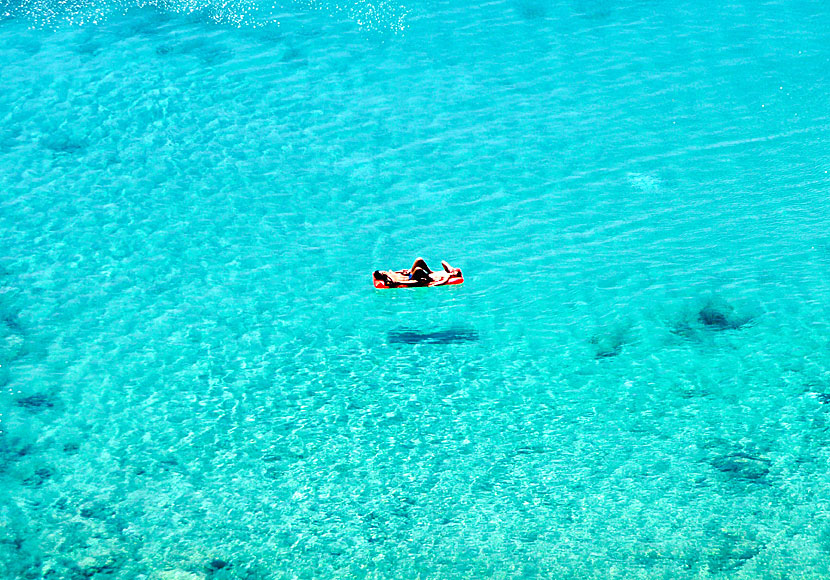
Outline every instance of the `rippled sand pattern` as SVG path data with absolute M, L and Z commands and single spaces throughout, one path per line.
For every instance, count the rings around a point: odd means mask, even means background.
M 830 577 L 830 187 L 829 12 L 823 2 L 703 3 L 512 0 L 463 6 L 453 2 L 222 4 L 0 1 L 0 579 L 230 580 L 235 579 L 675 578 L 817 579 Z M 463 267 L 464 286 L 378 292 L 371 287 L 372 269 L 405 266 L 417 255 Z

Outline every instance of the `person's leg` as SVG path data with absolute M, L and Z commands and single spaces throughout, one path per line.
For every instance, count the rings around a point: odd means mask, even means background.
M 424 270 L 428 273 L 431 273 L 432 271 L 428 266 L 423 258 L 418 257 L 415 261 L 409 271 L 414 272 L 416 268 L 420 268 Z
M 429 284 L 432 280 L 429 272 L 421 267 L 417 267 L 412 269 L 411 279 L 416 281 L 420 284 Z

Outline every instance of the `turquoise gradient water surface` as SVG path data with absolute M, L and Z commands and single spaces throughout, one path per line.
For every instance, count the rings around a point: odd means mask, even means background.
M 830 25 L 826 2 L 800 0 L 713 2 L 538 0 L 370 2 L 219 0 L 0 0 L 0 579 L 230 580 L 235 579 L 830 578 Z M 370 283 L 373 269 L 406 267 L 417 255 L 462 267 L 467 283 L 452 288 L 376 291 Z

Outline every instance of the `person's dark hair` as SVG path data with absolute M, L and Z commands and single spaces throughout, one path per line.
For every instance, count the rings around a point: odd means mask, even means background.
M 393 279 L 386 273 L 382 271 L 373 271 L 373 279 L 380 281 L 384 284 L 389 287 L 393 287 L 397 285 Z

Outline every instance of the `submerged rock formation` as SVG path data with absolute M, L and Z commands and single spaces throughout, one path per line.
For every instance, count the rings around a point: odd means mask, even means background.
M 597 359 L 609 358 L 617 356 L 622 352 L 623 346 L 627 343 L 626 336 L 627 329 L 615 329 L 606 334 L 599 334 L 592 336 L 589 342 L 594 346 L 594 358 Z
M 766 478 L 769 473 L 770 460 L 762 458 L 743 452 L 735 452 L 715 457 L 711 462 L 712 466 L 724 474 L 749 482 L 764 483 Z
M 741 328 L 750 322 L 752 318 L 748 316 L 741 316 L 736 313 L 734 307 L 721 297 L 717 296 L 712 296 L 700 310 L 698 314 L 698 320 L 707 328 L 714 330 L 732 330 Z

